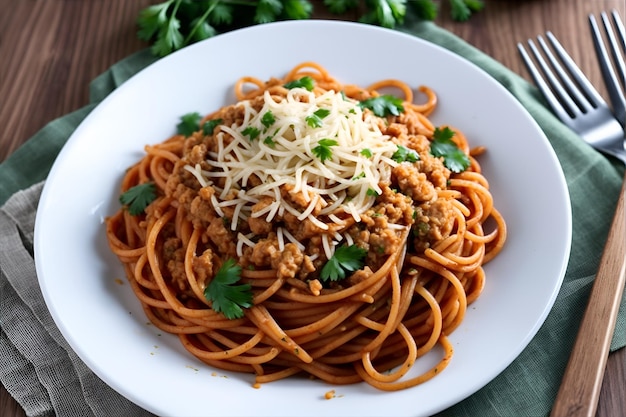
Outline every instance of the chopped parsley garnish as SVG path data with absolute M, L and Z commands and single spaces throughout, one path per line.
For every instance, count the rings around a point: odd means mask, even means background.
M 409 162 L 413 163 L 419 161 L 419 156 L 416 151 L 405 147 L 401 145 L 397 145 L 397 151 L 392 155 L 391 159 L 399 163 L 404 162 Z
M 148 182 L 131 187 L 127 191 L 120 195 L 119 200 L 121 204 L 127 207 L 130 214 L 134 216 L 142 214 L 147 206 L 156 199 L 156 187 L 154 183 Z
M 305 76 L 297 80 L 294 80 L 285 84 L 284 83 L 284 87 L 288 89 L 299 88 L 304 88 L 308 91 L 312 91 L 314 87 L 314 79 L 309 76 Z
M 397 116 L 404 111 L 403 100 L 392 95 L 380 95 L 382 96 L 372 97 L 359 102 L 359 106 L 363 109 L 370 109 L 377 117 L 384 117 L 390 115 Z
M 276 120 L 275 117 L 271 111 L 266 111 L 261 118 L 261 123 L 267 128 L 274 124 Z
M 213 310 L 222 313 L 227 319 L 236 319 L 244 316 L 243 308 L 248 308 L 252 306 L 253 295 L 250 284 L 237 284 L 241 277 L 241 266 L 237 265 L 234 259 L 230 258 L 224 262 L 224 263 L 206 288 L 204 294 L 207 300 L 211 302 Z
M 330 114 L 330 110 L 322 108 L 321 108 L 317 110 L 311 115 L 306 117 L 305 120 L 308 125 L 309 126 L 313 128 L 321 127 L 323 123 L 322 120 Z
M 324 281 L 337 281 L 346 278 L 346 272 L 353 272 L 362 268 L 364 264 L 364 259 L 367 254 L 366 250 L 356 245 L 344 246 L 346 245 L 337 248 L 334 253 L 321 270 L 320 278 Z
M 250 140 L 254 140 L 255 139 L 260 135 L 261 131 L 257 128 L 252 126 L 249 126 L 244 129 L 240 132 L 245 136 L 248 136 Z
M 212 135 L 214 131 L 215 128 L 223 122 L 223 120 L 221 119 L 212 119 L 214 120 L 209 120 L 204 123 L 202 127 L 204 135 Z
M 265 138 L 263 142 L 267 145 L 273 148 L 274 147 L 276 143 L 273 139 L 274 135 L 273 135 Z
M 192 134 L 200 129 L 200 122 L 202 118 L 200 114 L 196 112 L 192 112 L 181 116 L 181 122 L 177 126 L 177 131 L 178 133 L 187 137 L 192 135 Z
M 379 195 L 377 191 L 371 188 L 368 188 L 366 194 L 368 196 L 375 197 Z
M 433 135 L 433 139 L 430 146 L 430 153 L 436 157 L 443 157 L 444 165 L 453 172 L 458 173 L 465 171 L 470 165 L 470 160 L 467 154 L 462 151 L 451 138 L 454 136 L 454 131 L 447 127 L 442 128 L 444 129 L 436 128 Z
M 331 139 L 321 139 L 318 143 L 318 145 L 313 148 L 312 151 L 322 162 L 332 157 L 332 153 L 331 146 L 338 146 L 338 141 Z

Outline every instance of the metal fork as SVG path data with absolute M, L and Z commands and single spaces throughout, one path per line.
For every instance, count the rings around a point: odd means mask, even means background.
M 565 124 L 578 134 L 589 144 L 601 152 L 611 155 L 621 160 L 626 164 L 626 153 L 623 128 L 605 101 L 578 67 L 553 34 L 548 31 L 546 36 L 555 52 L 556 56 L 542 36 L 538 36 L 537 40 L 548 61 L 545 60 L 540 51 L 532 40 L 528 40 L 528 45 L 544 76 L 539 71 L 521 43 L 518 43 L 518 49 L 533 79 L 556 115 Z M 557 55 L 562 64 L 557 60 Z
M 623 128 L 626 124 L 626 99 L 621 88 L 626 88 L 626 65 L 622 54 L 626 54 L 626 37 L 624 25 L 621 20 L 617 11 L 613 10 L 611 14 L 613 25 L 611 22 L 606 12 L 601 13 L 601 18 L 607 43 L 609 48 L 605 44 L 600 30 L 598 24 L 594 15 L 589 15 L 589 21 L 595 48 L 597 53 L 601 71 L 608 90 L 614 113 Z M 610 48 L 614 66 L 611 65 L 607 49 Z M 618 46 L 618 40 L 621 47 L 621 52 Z M 613 26 L 615 30 L 611 30 Z
M 595 279 L 573 348 L 551 412 L 551 417 L 590 417 L 595 416 L 612 337 L 626 279 L 626 224 L 625 201 L 626 181 L 623 182 L 617 206 Z M 563 69 L 542 38 L 537 39 L 558 77 L 554 75 L 533 42 L 529 40 L 530 48 L 548 80 L 544 80 L 521 44 L 518 48 L 533 78 L 549 104 L 560 119 L 594 148 L 620 159 L 626 164 L 626 154 L 623 128 L 595 89 L 574 63 L 553 35 L 548 31 L 547 37 L 567 70 Z M 599 59 L 609 66 L 607 54 L 599 54 Z M 608 90 L 617 87 L 607 83 Z M 576 83 L 570 79 L 568 72 Z

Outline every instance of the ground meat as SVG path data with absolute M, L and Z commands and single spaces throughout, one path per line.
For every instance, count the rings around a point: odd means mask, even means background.
M 258 235 L 265 235 L 269 233 L 273 228 L 273 223 L 266 221 L 267 213 L 258 217 L 251 217 L 248 219 L 248 223 L 250 231 Z M 262 210 L 272 204 L 274 202 L 273 198 L 267 197 L 263 198 L 251 208 L 253 214 Z
M 307 199 L 303 192 L 292 192 L 293 188 L 294 188 L 292 184 L 288 184 L 280 187 L 283 199 L 301 209 L 304 209 L 308 207 L 310 203 L 310 199 Z M 318 202 L 312 213 L 315 215 L 318 214 L 321 209 L 321 202 Z
M 416 201 L 429 201 L 435 199 L 437 194 L 435 187 L 431 182 L 429 182 L 426 174 L 419 171 L 416 165 L 406 163 L 402 163 L 393 169 L 392 174 L 401 192 Z
M 453 226 L 454 215 L 453 206 L 450 200 L 440 199 L 427 205 L 423 213 L 429 220 L 429 229 L 428 236 L 430 240 L 435 241 L 441 240 L 449 236 Z
M 272 268 L 277 269 L 277 277 L 286 279 L 295 277 L 299 271 L 304 259 L 304 255 L 295 243 L 289 243 L 284 246 L 284 250 L 282 252 L 278 251 L 274 252 L 271 257 Z
M 171 279 L 170 284 L 179 290 L 184 291 L 188 285 L 184 264 L 184 257 L 185 253 L 180 239 L 173 237 L 165 240 L 163 244 L 163 260 L 168 270 Z
M 307 280 L 310 274 L 316 271 L 316 267 L 314 263 L 308 255 L 304 255 L 300 270 L 297 277 L 301 280 Z
M 213 277 L 214 271 L 213 256 L 213 252 L 211 249 L 207 249 L 199 256 L 193 258 L 193 270 L 196 276 L 197 281 L 206 283 L 209 279 Z
M 282 218 L 283 225 L 294 237 L 298 241 L 302 242 L 326 232 L 328 232 L 319 227 L 307 218 L 303 220 L 299 220 L 293 214 L 286 212 Z
M 206 145 L 203 143 L 193 147 L 191 151 L 187 155 L 187 163 L 192 166 L 202 163 L 206 160 L 207 149 Z
M 401 193 L 397 193 L 388 186 L 381 186 L 383 192 L 378 200 L 378 204 L 373 209 L 378 215 L 378 217 L 383 216 L 387 218 L 388 222 L 398 224 L 411 225 L 413 221 L 414 209 L 414 203 L 411 198 Z
M 415 223 L 412 230 L 414 249 L 420 252 L 430 247 L 434 243 L 449 236 L 453 229 L 454 225 L 454 214 L 452 202 L 449 200 L 440 199 L 430 203 L 424 204 L 417 208 Z
M 382 229 L 371 233 L 369 239 L 370 249 L 371 249 L 369 254 L 373 259 L 377 259 L 382 256 L 386 257 L 396 252 L 399 248 L 400 240 L 397 232 L 391 229 Z
M 348 279 L 348 282 L 350 286 L 355 285 L 361 282 L 370 277 L 373 273 L 373 272 L 367 265 L 365 268 L 357 271 L 351 275 Z
M 271 265 L 271 260 L 274 253 L 278 252 L 278 241 L 275 234 L 272 232 L 265 238 L 258 241 L 252 250 L 252 252 L 249 256 L 248 260 L 254 265 L 258 267 L 267 267 Z
M 323 287 L 322 283 L 317 279 L 315 279 L 309 281 L 309 290 L 312 294 L 317 296 L 321 294 L 321 291 Z
M 189 219 L 191 220 L 195 227 L 206 228 L 217 217 L 211 201 L 211 197 L 215 191 L 212 187 L 203 187 L 198 191 L 197 196 L 193 199 L 189 205 Z
M 224 254 L 225 257 L 236 257 L 236 240 L 232 233 L 225 227 L 223 219 L 215 217 L 211 222 L 206 231 L 207 236 L 217 249 L 219 253 Z

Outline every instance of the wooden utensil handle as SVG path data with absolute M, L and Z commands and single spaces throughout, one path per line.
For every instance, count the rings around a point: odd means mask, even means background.
M 624 206 L 626 182 L 626 177 L 620 193 L 614 216 L 585 312 L 551 413 L 551 417 L 591 417 L 595 415 L 610 346 L 625 283 L 626 245 L 626 214 Z

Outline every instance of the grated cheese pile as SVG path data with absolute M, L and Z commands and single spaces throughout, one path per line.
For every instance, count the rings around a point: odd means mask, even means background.
M 377 117 L 368 112 L 364 114 L 357 101 L 346 98 L 343 94 L 332 91 L 317 96 L 303 88 L 293 88 L 278 102 L 266 91 L 262 110 L 256 111 L 247 100 L 236 104 L 244 108 L 244 120 L 241 125 L 221 126 L 216 136 L 219 152 L 210 154 L 207 163 L 215 169 L 204 170 L 198 165 L 184 167 L 195 176 L 203 187 L 210 185 L 216 189 L 212 203 L 219 216 L 223 216 L 222 207 L 234 206 L 234 214 L 229 228 L 236 232 L 239 222 L 252 217 L 265 217 L 267 223 L 289 211 L 301 221 L 307 219 L 323 230 L 329 230 L 328 222 L 345 223 L 335 214 L 345 212 L 360 222 L 360 216 L 374 204 L 375 197 L 382 192 L 378 183 L 389 181 L 392 168 L 399 164 L 391 158 L 398 148 L 388 136 L 383 135 L 377 125 Z M 348 235 L 334 234 L 330 236 L 322 234 L 325 253 L 329 259 L 336 245 L 344 238 L 351 240 Z M 295 206 L 282 197 L 281 187 L 286 187 L 308 204 L 305 208 Z M 285 239 L 303 247 L 284 227 L 277 228 L 279 245 L 284 247 Z M 242 245 L 254 246 L 253 236 L 239 233 L 238 250 L 240 257 Z M 324 161 L 315 152 L 315 147 L 326 143 L 330 153 Z M 252 207 L 267 196 L 274 202 L 253 213 Z M 252 186 L 249 180 L 254 175 L 261 180 L 260 185 Z M 225 187 L 217 187 L 214 180 L 224 177 Z M 318 112 L 318 124 L 310 121 Z

